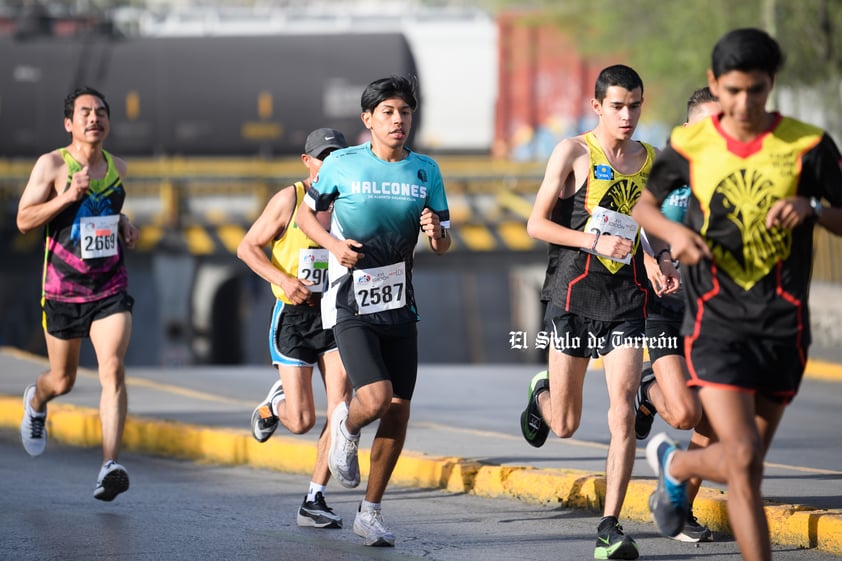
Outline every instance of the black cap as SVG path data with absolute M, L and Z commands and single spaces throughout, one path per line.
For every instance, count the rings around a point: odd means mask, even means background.
M 329 128 L 320 128 L 311 132 L 308 136 L 306 140 L 304 152 L 311 157 L 319 157 L 325 150 L 332 149 L 338 149 L 347 147 L 348 145 L 343 134 L 339 131 Z

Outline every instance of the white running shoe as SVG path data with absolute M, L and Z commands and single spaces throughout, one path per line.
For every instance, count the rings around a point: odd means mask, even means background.
M 360 482 L 360 477 L 358 457 L 358 448 L 359 436 L 353 440 L 346 437 L 341 429 L 341 424 L 348 418 L 348 405 L 342 401 L 334 410 L 331 417 L 331 439 L 328 457 L 328 465 L 331 472 L 340 484 L 347 488 L 356 488 Z
M 99 473 L 96 486 L 94 493 L 94 498 L 104 501 L 112 501 L 115 497 L 129 488 L 129 477 L 127 472 L 123 466 L 112 460 L 108 460 L 102 467 Z
M 46 427 L 47 409 L 42 413 L 38 413 L 33 410 L 31 406 L 31 401 L 34 395 L 36 389 L 35 385 L 30 385 L 25 390 L 23 396 L 24 413 L 20 428 L 21 438 L 23 446 L 27 453 L 31 456 L 39 456 L 44 452 L 47 441 L 47 431 Z
M 380 510 L 364 510 L 360 507 L 356 514 L 353 529 L 356 534 L 364 539 L 364 545 L 376 547 L 390 547 L 394 546 L 395 540 L 394 534 L 386 527 Z

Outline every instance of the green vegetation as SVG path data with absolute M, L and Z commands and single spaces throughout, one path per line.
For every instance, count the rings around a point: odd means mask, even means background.
M 673 122 L 683 121 L 683 102 L 692 90 L 706 84 L 705 72 L 709 65 L 710 50 L 717 39 L 728 30 L 739 27 L 762 27 L 778 39 L 787 56 L 787 61 L 778 79 L 781 102 L 787 99 L 786 111 L 793 112 L 789 104 L 797 105 L 801 117 L 836 132 L 837 139 L 842 128 L 842 97 L 839 92 L 842 79 L 842 46 L 834 43 L 836 34 L 842 30 L 842 0 L 636 0 L 621 2 L 614 0 L 533 0 L 532 6 L 546 11 L 564 32 L 575 40 L 584 56 L 629 64 L 640 72 L 646 85 L 646 119 Z M 485 4 L 493 9 L 523 9 L 524 4 L 515 0 L 490 0 Z M 609 60 L 618 55 L 622 60 Z M 547 22 L 546 14 L 540 21 Z

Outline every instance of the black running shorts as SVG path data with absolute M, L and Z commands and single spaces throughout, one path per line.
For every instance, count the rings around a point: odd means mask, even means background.
M 44 328 L 50 335 L 63 340 L 77 339 L 89 336 L 91 324 L 95 321 L 122 312 L 132 312 L 134 299 L 125 292 L 120 292 L 97 301 L 80 303 L 70 303 L 43 299 L 43 310 L 42 319 Z
M 675 305 L 680 301 L 675 295 L 664 299 L 659 298 L 651 293 L 647 305 L 646 330 L 646 341 L 650 362 L 654 362 L 660 358 L 673 355 L 683 356 L 684 352 L 683 336 L 681 334 L 681 329 L 684 313 L 683 306 Z
M 391 381 L 395 397 L 411 400 L 416 383 L 418 360 L 417 327 L 415 321 L 393 325 L 381 325 L 369 323 L 358 319 L 347 319 L 336 324 L 333 329 L 336 340 L 343 363 L 354 388 L 358 389 L 371 383 L 386 380 Z
M 269 350 L 273 365 L 278 366 L 312 367 L 316 364 L 321 356 L 336 349 L 336 345 L 332 331 L 323 329 L 320 308 L 303 305 L 293 305 L 277 300 L 273 312 L 269 332 Z
M 567 312 L 550 302 L 547 308 L 546 316 L 547 329 L 551 338 L 550 344 L 557 350 L 570 356 L 586 358 L 597 358 L 621 347 L 633 347 L 642 348 L 645 344 L 645 319 L 609 322 L 590 319 L 579 315 Z
M 684 346 L 683 337 L 681 334 L 681 318 L 675 319 L 664 316 L 653 316 L 651 315 L 646 318 L 645 326 L 646 338 L 646 347 L 648 351 L 650 362 L 654 362 L 659 359 L 666 356 L 676 355 L 684 357 Z
M 796 344 L 767 338 L 751 338 L 722 340 L 707 336 L 701 336 L 695 339 L 688 336 L 685 340 L 685 354 L 690 377 L 689 386 L 714 386 L 760 394 L 778 403 L 789 403 L 798 391 L 807 360 L 807 348 Z

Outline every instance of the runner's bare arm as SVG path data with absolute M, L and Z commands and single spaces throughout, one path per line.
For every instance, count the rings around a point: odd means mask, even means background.
M 353 267 L 360 258 L 365 256 L 359 251 L 364 247 L 361 243 L 352 239 L 340 240 L 331 234 L 319 221 L 315 212 L 306 204 L 302 204 L 297 215 L 297 223 L 304 233 L 322 247 L 329 250 L 343 267 Z
M 570 247 L 592 247 L 596 235 L 575 230 L 559 225 L 551 220 L 552 211 L 560 197 L 573 196 L 578 179 L 575 172 L 577 165 L 588 158 L 588 152 L 582 141 L 577 137 L 563 140 L 556 145 L 548 161 L 544 176 L 527 223 L 527 232 L 532 238 L 547 242 Z
M 64 188 L 67 175 L 67 169 L 66 165 L 58 152 L 54 151 L 40 156 L 33 168 L 26 186 L 19 202 L 17 217 L 17 226 L 20 232 L 24 234 L 47 223 L 62 211 L 65 207 L 73 202 L 76 191 Z
M 237 256 L 254 272 L 264 280 L 281 288 L 292 303 L 299 304 L 306 302 L 311 295 L 307 282 L 299 279 L 273 265 L 265 251 L 266 246 L 283 234 L 289 224 L 296 202 L 296 195 L 294 186 L 288 186 L 276 193 L 269 201 L 261 214 L 246 233 L 237 248 Z
M 654 195 L 649 190 L 644 190 L 640 198 L 632 209 L 632 217 L 646 232 L 669 243 L 672 257 L 685 264 L 694 264 L 704 258 L 711 258 L 711 252 L 700 236 L 685 226 L 669 219 L 661 213 L 660 208 Z

